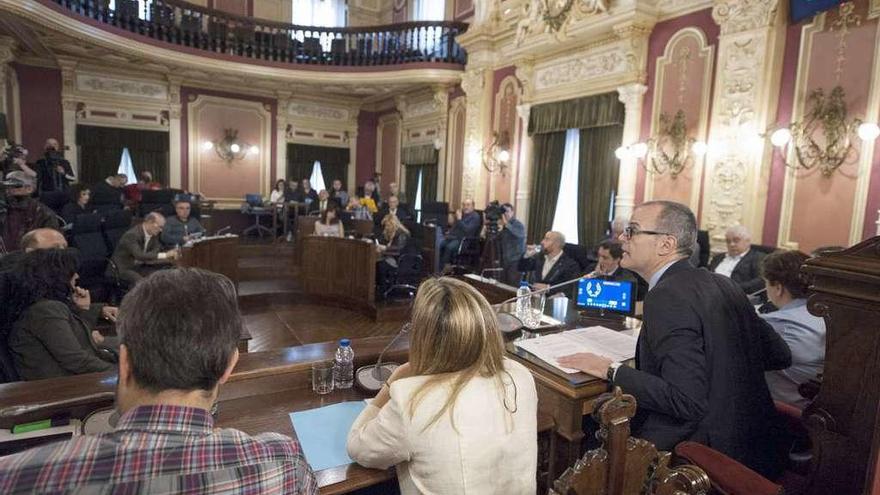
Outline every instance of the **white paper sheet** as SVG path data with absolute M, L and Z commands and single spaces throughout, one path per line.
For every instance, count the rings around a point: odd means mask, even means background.
M 592 326 L 515 342 L 516 346 L 532 354 L 556 368 L 568 373 L 575 373 L 579 371 L 558 365 L 557 360 L 561 357 L 576 353 L 587 352 L 603 356 L 615 361 L 624 361 L 634 358 L 637 340 L 631 336 L 600 326 Z

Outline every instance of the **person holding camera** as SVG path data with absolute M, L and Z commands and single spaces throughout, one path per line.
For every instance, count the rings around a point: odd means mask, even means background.
M 521 277 L 521 273 L 518 269 L 518 263 L 525 253 L 526 243 L 526 230 L 524 224 L 515 217 L 515 211 L 513 205 L 509 203 L 506 203 L 501 206 L 505 210 L 498 222 L 500 230 L 502 267 L 504 268 L 504 282 L 510 285 L 517 286 Z
M 67 191 L 70 183 L 77 179 L 68 160 L 65 160 L 61 151 L 57 139 L 53 138 L 46 139 L 44 150 L 44 157 L 37 161 L 38 189 L 40 193 L 46 192 L 57 191 L 63 192 Z

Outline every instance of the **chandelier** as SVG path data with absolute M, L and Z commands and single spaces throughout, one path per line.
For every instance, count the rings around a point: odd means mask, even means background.
M 808 96 L 806 102 L 806 114 L 803 121 L 790 123 L 789 127 L 778 128 L 770 135 L 771 143 L 787 156 L 786 149 L 790 144 L 796 161 L 792 166 L 786 157 L 786 165 L 807 170 L 819 169 L 824 177 L 829 177 L 843 165 L 855 161 L 858 155 L 854 146 L 854 137 L 858 136 L 862 141 L 871 141 L 880 136 L 880 128 L 874 123 L 864 123 L 859 118 L 848 119 L 844 88 L 837 85 L 826 95 L 822 88 L 815 89 Z
M 260 149 L 256 146 L 245 143 L 238 138 L 238 130 L 232 129 L 224 129 L 225 137 L 217 142 L 207 141 L 203 142 L 203 149 L 207 151 L 214 149 L 219 157 L 230 164 L 233 160 L 241 160 L 251 154 L 257 154 Z

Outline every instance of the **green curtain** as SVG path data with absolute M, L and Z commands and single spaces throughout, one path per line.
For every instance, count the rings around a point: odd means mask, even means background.
M 579 244 L 585 246 L 594 246 L 603 238 L 608 222 L 611 198 L 617 187 L 619 171 L 619 165 L 614 153 L 615 149 L 620 146 L 622 137 L 622 125 L 607 126 L 580 130 L 578 192 L 578 232 Z
M 406 164 L 406 190 L 408 203 L 411 208 L 415 209 L 415 196 L 418 189 L 418 181 L 420 171 L 422 175 L 422 203 L 436 201 L 437 183 L 437 163 L 431 164 Z
M 117 172 L 123 148 L 128 148 L 136 174 L 146 170 L 152 173 L 154 180 L 164 185 L 168 185 L 169 169 L 169 136 L 167 132 L 78 125 L 76 131 L 76 142 L 79 149 L 80 166 L 79 181 L 85 184 L 94 184 Z
M 533 139 L 533 162 L 532 181 L 528 227 L 528 239 L 531 244 L 539 241 L 552 225 L 559 193 L 564 154 L 566 131 L 561 131 L 535 135 Z
M 304 178 L 310 178 L 315 160 L 320 162 L 325 184 L 329 189 L 334 179 L 342 180 L 344 189 L 348 187 L 347 180 L 347 175 L 350 158 L 350 149 L 331 147 L 289 143 L 287 151 L 287 179 L 300 181 Z
M 415 196 L 418 185 L 419 173 L 422 169 L 422 165 L 416 165 L 406 164 L 405 166 L 406 174 L 404 188 L 404 190 L 407 194 L 408 202 L 411 208 L 415 209 Z
M 619 101 L 618 92 L 616 92 L 551 103 L 536 105 L 531 109 L 528 129 L 529 135 L 563 131 L 574 128 L 583 129 L 623 124 L 625 114 L 624 105 Z

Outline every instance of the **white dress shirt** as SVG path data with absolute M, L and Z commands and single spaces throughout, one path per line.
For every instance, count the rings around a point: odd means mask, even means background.
M 397 475 L 402 495 L 426 494 L 439 495 L 533 495 L 536 490 L 537 446 L 537 397 L 533 377 L 525 367 L 508 359 L 503 359 L 506 372 L 501 374 L 505 390 L 499 388 L 496 377 L 474 377 L 462 388 L 454 406 L 428 427 L 430 421 L 446 402 L 449 390 L 445 385 L 436 386 L 423 396 L 411 416 L 410 403 L 414 394 L 430 377 L 416 376 L 397 380 L 390 385 L 390 400 L 381 409 L 368 404 L 354 423 L 348 437 L 347 449 L 350 457 L 363 466 L 382 469 L 397 465 Z
M 145 253 L 146 253 L 150 241 L 152 237 L 150 234 L 149 235 L 147 231 L 144 227 L 144 231 L 145 239 L 143 249 Z M 167 255 L 167 254 L 163 252 L 159 252 L 157 256 L 157 259 L 161 260 L 166 259 Z
M 731 277 L 732 273 L 738 264 L 749 251 L 747 250 L 741 254 L 737 256 L 731 256 L 727 253 L 724 258 L 715 269 L 714 272 L 725 276 L 729 278 Z
M 563 253 L 562 250 L 553 257 L 545 256 L 545 258 L 542 270 L 542 280 L 546 278 L 548 274 L 556 263 L 559 260 Z

